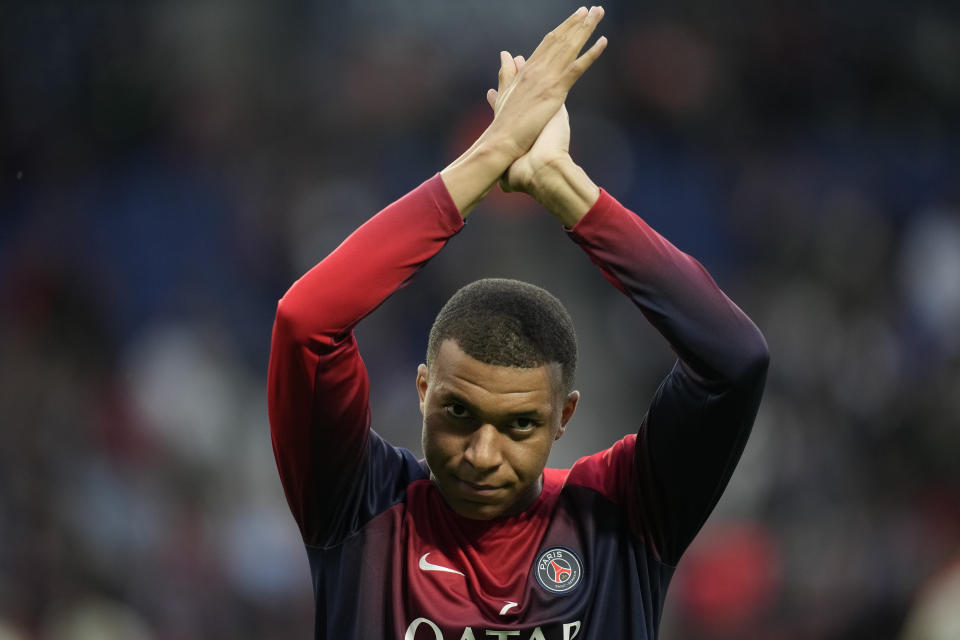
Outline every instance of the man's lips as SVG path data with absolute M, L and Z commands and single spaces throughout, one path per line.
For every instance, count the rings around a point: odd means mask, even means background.
M 492 495 L 501 490 L 504 487 L 483 483 L 474 483 L 461 478 L 457 478 L 458 485 L 466 492 L 478 495 Z

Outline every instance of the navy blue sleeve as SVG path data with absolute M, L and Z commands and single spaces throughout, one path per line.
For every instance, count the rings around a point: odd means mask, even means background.
M 673 565 L 700 529 L 717 502 L 738 461 L 759 407 L 769 361 L 768 347 L 758 328 L 719 288 L 701 264 L 672 245 L 603 190 L 597 203 L 569 233 L 601 269 L 605 277 L 637 305 L 645 317 L 669 342 L 679 359 L 658 389 L 639 428 L 634 455 L 632 492 L 644 536 L 662 561 Z
M 429 473 L 424 462 L 417 460 L 413 453 L 406 449 L 392 445 L 373 430 L 368 433 L 366 451 L 358 463 L 344 476 L 341 489 L 338 493 L 336 502 L 329 503 L 328 511 L 323 515 L 325 522 L 323 537 L 313 541 L 313 546 L 326 547 L 337 544 L 358 531 L 373 518 L 404 499 L 407 486 L 414 481 L 429 478 Z

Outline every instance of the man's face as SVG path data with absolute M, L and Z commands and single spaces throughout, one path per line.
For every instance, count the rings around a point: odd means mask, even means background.
M 446 340 L 441 345 L 431 369 L 421 364 L 418 369 L 417 384 L 424 421 L 422 437 L 424 453 L 433 479 L 449 506 L 459 514 L 476 520 L 518 513 L 530 505 L 539 495 L 542 484 L 541 475 L 554 441 L 560 438 L 575 410 L 579 395 L 576 391 L 565 396 L 560 390 L 560 364 L 554 363 L 534 368 L 520 368 L 485 364 L 465 354 L 454 340 Z

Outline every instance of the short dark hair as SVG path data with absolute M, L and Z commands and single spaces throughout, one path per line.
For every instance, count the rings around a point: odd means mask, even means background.
M 476 281 L 461 288 L 448 300 L 437 315 L 430 332 L 427 350 L 427 367 L 432 365 L 444 340 L 452 338 L 467 355 L 486 364 L 531 368 L 555 362 L 560 363 L 562 391 L 569 394 L 573 387 L 577 356 L 576 337 L 571 317 L 561 302 L 546 290 L 531 284 L 511 279 L 489 278 Z

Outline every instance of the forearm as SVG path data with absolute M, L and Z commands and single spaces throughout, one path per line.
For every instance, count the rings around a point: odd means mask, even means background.
M 277 322 L 283 324 L 293 340 L 317 348 L 335 341 L 404 284 L 460 230 L 463 224 L 443 183 L 438 177 L 434 177 L 382 210 L 358 228 L 334 251 L 291 286 L 278 305 Z
M 700 378 L 717 382 L 729 382 L 762 375 L 765 370 L 767 353 L 763 337 L 750 319 L 723 293 L 700 263 L 678 249 L 608 194 L 602 194 L 591 209 L 569 233 L 603 271 L 606 277 L 637 304 L 647 318 L 669 342 L 682 361 Z
M 476 205 L 486 196 L 510 165 L 522 152 L 515 149 L 511 150 L 508 142 L 493 140 L 489 132 L 485 132 L 475 143 L 456 160 L 441 171 L 440 176 L 461 216 L 464 220 Z

